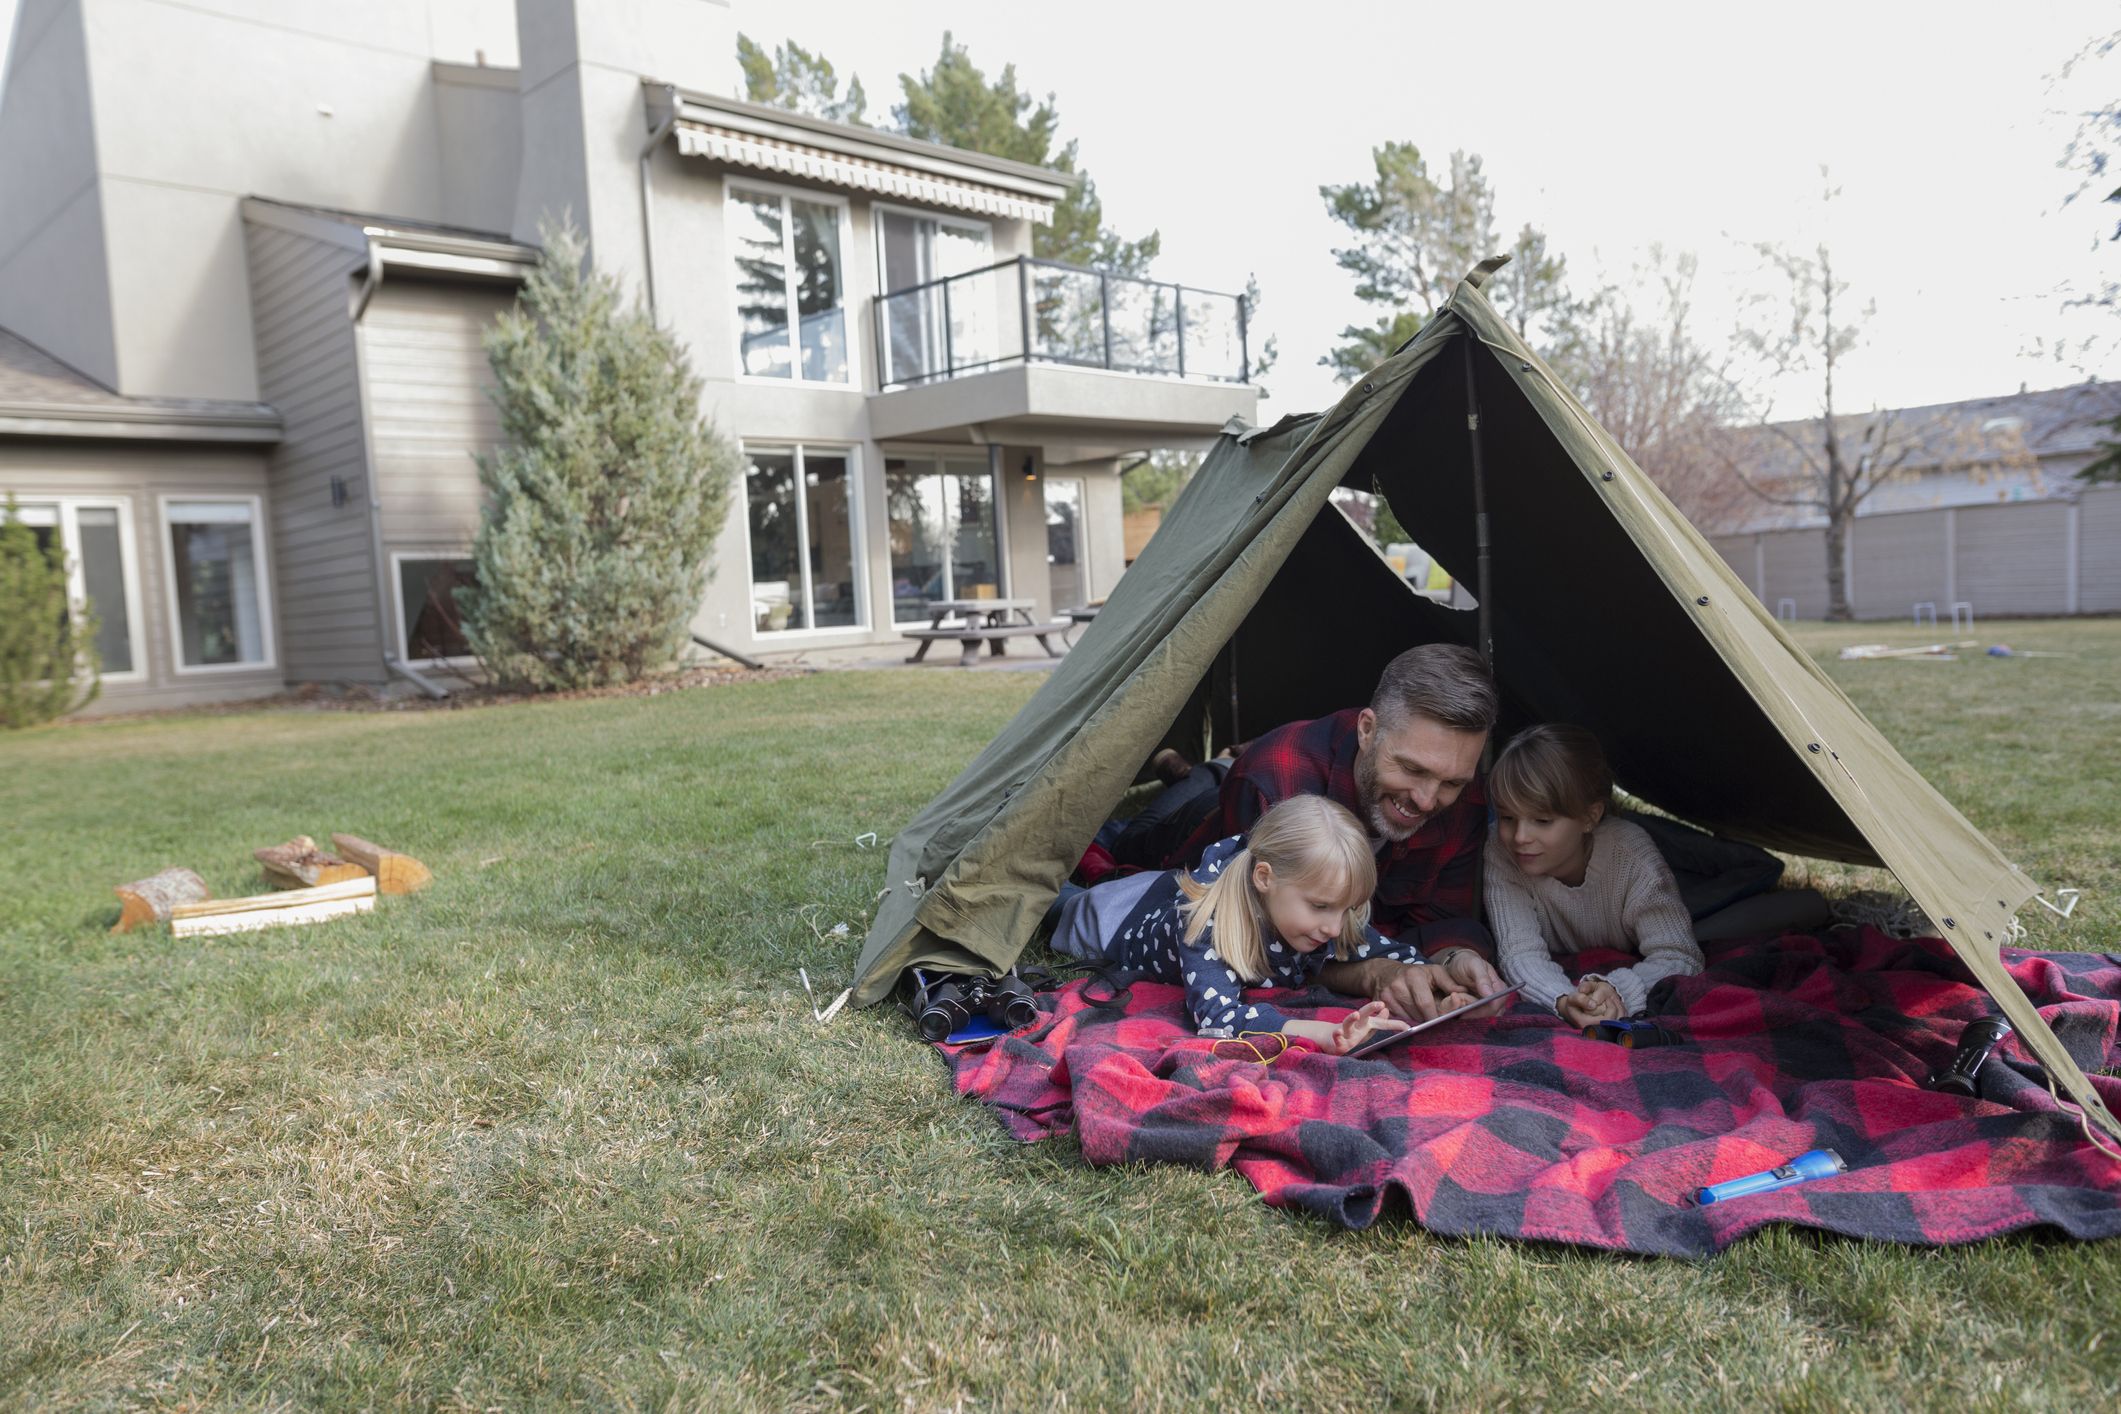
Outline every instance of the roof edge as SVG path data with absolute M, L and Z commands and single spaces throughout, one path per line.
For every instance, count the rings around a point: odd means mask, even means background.
M 85 405 L 27 402 L 0 403 L 0 437 L 66 437 L 135 440 L 277 443 L 284 437 L 284 424 L 279 414 L 267 405 L 235 403 L 220 407 L 171 407 L 149 403 L 133 406 Z
M 1059 202 L 1081 184 L 1081 176 L 871 128 L 814 118 L 794 111 L 703 93 L 644 77 L 643 86 L 676 94 L 678 120 L 711 124 L 754 135 L 825 148 L 833 152 L 996 187 L 1047 202 Z

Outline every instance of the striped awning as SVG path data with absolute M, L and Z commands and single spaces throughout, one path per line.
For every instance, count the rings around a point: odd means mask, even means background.
M 680 153 L 753 169 L 804 178 L 829 185 L 990 216 L 1050 224 L 1055 206 L 994 187 L 760 135 L 747 134 L 708 124 L 681 122 L 675 126 Z

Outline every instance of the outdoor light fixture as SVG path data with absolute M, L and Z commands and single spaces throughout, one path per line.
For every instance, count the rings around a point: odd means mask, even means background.
M 1026 454 L 1022 463 L 1022 474 L 1025 481 L 1033 481 L 1037 480 L 1034 458 L 1031 454 Z

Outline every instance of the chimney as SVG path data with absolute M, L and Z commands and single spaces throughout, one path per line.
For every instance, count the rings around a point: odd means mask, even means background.
M 519 240 L 536 241 L 542 222 L 567 218 L 584 235 L 596 268 L 618 278 L 624 292 L 638 294 L 643 263 L 639 156 L 652 131 L 644 99 L 644 78 L 698 91 L 719 92 L 735 51 L 735 28 L 727 0 L 516 0 L 522 157 L 512 234 Z

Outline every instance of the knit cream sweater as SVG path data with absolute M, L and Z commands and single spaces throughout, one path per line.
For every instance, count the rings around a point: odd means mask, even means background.
M 1671 871 L 1645 830 L 1610 815 L 1596 827 L 1583 883 L 1572 887 L 1552 877 L 1527 877 L 1492 832 L 1485 854 L 1485 901 L 1504 977 L 1523 988 L 1522 995 L 1548 1010 L 1576 987 L 1553 957 L 1594 948 L 1619 948 L 1641 954 L 1643 962 L 1600 975 L 1617 989 L 1630 1017 L 1646 1010 L 1649 990 L 1666 977 L 1699 974 L 1705 962 Z

